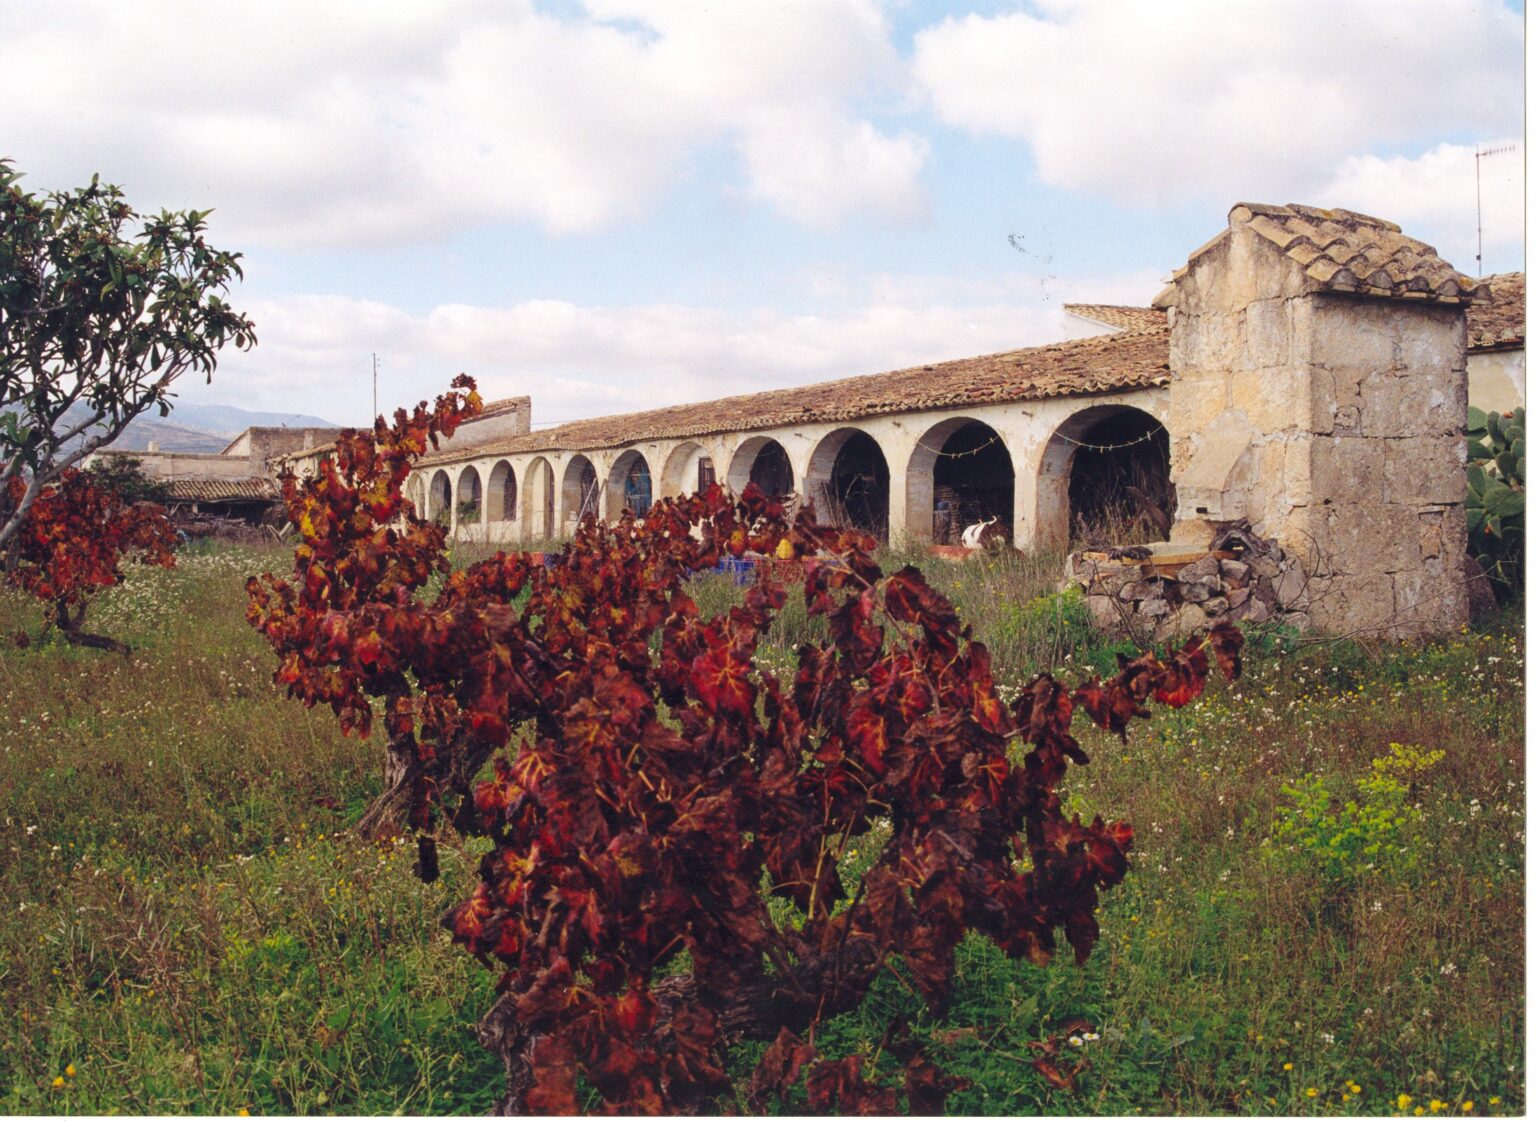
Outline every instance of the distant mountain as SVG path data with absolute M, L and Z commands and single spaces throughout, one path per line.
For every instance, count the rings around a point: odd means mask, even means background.
M 306 414 L 251 411 L 225 405 L 182 404 L 174 407 L 169 416 L 162 419 L 155 409 L 133 420 L 119 437 L 108 446 L 114 450 L 145 451 L 151 441 L 162 451 L 214 454 L 223 450 L 239 433 L 252 426 L 279 427 L 341 427 L 330 421 Z

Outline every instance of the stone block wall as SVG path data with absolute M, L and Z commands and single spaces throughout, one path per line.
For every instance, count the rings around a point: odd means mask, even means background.
M 1227 233 L 1196 255 L 1165 297 L 1173 309 L 1169 422 L 1173 478 L 1180 494 L 1174 541 L 1204 544 L 1222 522 L 1245 519 L 1319 573 L 1308 609 L 1313 625 L 1334 633 L 1371 632 L 1397 636 L 1445 632 L 1466 621 L 1467 601 L 1459 558 L 1465 549 L 1464 486 L 1467 387 L 1464 309 L 1428 299 L 1378 298 L 1322 290 L 1294 259 L 1236 220 Z

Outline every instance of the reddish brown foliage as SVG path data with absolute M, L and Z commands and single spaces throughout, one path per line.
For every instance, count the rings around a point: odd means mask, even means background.
M 936 1009 L 948 998 L 960 938 L 976 930 L 1012 955 L 1047 962 L 1061 930 L 1080 962 L 1096 942 L 1098 892 L 1126 875 L 1131 826 L 1065 817 L 1056 790 L 1070 763 L 1089 761 L 1069 729 L 1076 708 L 1121 734 L 1149 699 L 1184 704 L 1202 689 L 1210 657 L 1235 674 L 1239 636 L 1223 626 L 1163 660 L 1148 654 L 1074 690 L 1041 673 L 1010 707 L 997 697 L 988 654 L 916 568 L 882 573 L 868 537 L 795 521 L 753 486 L 736 502 L 720 490 L 656 503 L 642 522 L 586 523 L 553 565 L 503 553 L 451 575 L 430 604 L 415 595 L 442 560 L 443 529 L 419 521 L 398 494 L 410 458 L 477 404 L 471 390 L 340 444 L 336 464 L 317 480 L 284 488 L 302 535 L 293 581 L 253 579 L 250 615 L 282 655 L 277 678 L 308 703 L 330 702 L 349 730 L 367 730 L 371 698 L 382 699 L 394 749 L 410 745 L 399 787 L 410 789 L 410 821 L 427 831 L 445 805 L 458 828 L 491 837 L 474 894 L 444 918 L 456 941 L 499 970 L 501 999 L 481 1029 L 508 1060 L 513 1107 L 545 1113 L 577 1110 L 579 1079 L 621 1113 L 710 1109 L 729 1084 L 723 1070 L 726 1046 L 740 1037 L 774 1040 L 750 1084 L 755 1102 L 804 1082 L 812 1109 L 890 1112 L 899 1100 L 852 1059 L 816 1061 L 816 1025 L 861 1003 L 878 973 L 900 958 L 918 991 Z M 757 645 L 788 594 L 764 575 L 738 608 L 706 621 L 687 593 L 686 578 L 729 554 L 772 553 L 783 541 L 804 564 L 803 594 L 811 612 L 827 616 L 831 641 L 801 647 L 794 678 L 783 680 L 755 662 Z M 954 1085 L 907 1040 L 889 1049 L 904 1066 L 909 1106 L 936 1112 Z M 868 872 L 847 883 L 840 857 L 879 821 L 891 830 Z M 771 896 L 792 900 L 798 919 L 775 918 Z M 680 977 L 661 974 L 686 950 L 690 969 Z M 500 748 L 487 781 L 472 781 L 482 761 Z
M 174 532 L 161 507 L 148 503 L 128 504 L 115 492 L 95 486 L 84 473 L 69 468 L 39 492 L 12 541 L 9 581 L 47 603 L 47 618 L 73 643 L 128 652 L 120 642 L 79 630 L 91 595 L 123 580 L 122 562 L 130 558 L 167 567 L 173 566 Z M 12 478 L 6 498 L 13 504 L 19 504 L 27 488 L 24 479 Z M 26 645 L 24 634 L 16 636 L 20 645 Z

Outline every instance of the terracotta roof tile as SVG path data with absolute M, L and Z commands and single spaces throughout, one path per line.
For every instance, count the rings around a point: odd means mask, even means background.
M 1298 263 L 1321 289 L 1382 297 L 1423 299 L 1467 305 L 1492 298 L 1486 285 L 1463 275 L 1441 258 L 1433 247 L 1404 235 L 1396 224 L 1345 209 L 1325 209 L 1297 204 L 1282 206 L 1257 203 L 1238 203 L 1229 214 L 1229 231 L 1246 226 Z M 1175 295 L 1170 286 L 1154 302 L 1154 306 L 1167 307 Z M 1191 263 L 1221 241 L 1222 234 L 1190 256 Z M 1187 265 L 1175 271 L 1172 278 L 1175 283 L 1189 270 Z
M 1478 283 L 1488 285 L 1492 298 L 1489 303 L 1472 305 L 1468 310 L 1468 350 L 1523 348 L 1525 337 L 1525 273 L 1513 272 L 1485 277 Z
M 177 478 L 168 481 L 172 501 L 187 501 L 206 502 L 252 500 L 274 500 L 280 495 L 276 483 L 270 479 L 257 477 L 244 479 L 228 478 Z
M 1167 329 L 1167 317 L 1165 312 L 1151 307 L 1086 304 L 1065 304 L 1064 309 L 1069 313 L 1126 331 Z
M 498 454 L 617 447 L 652 439 L 683 438 L 804 423 L 847 421 L 869 416 L 972 405 L 1133 390 L 1166 384 L 1168 375 L 1168 337 L 1166 328 L 1119 333 L 811 385 L 569 423 L 551 429 L 424 457 L 422 464 Z

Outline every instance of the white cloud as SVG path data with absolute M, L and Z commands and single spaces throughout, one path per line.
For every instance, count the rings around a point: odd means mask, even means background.
M 598 228 L 636 216 L 682 175 L 693 150 L 724 141 L 740 153 L 744 191 L 796 219 L 825 223 L 859 211 L 908 216 L 922 204 L 917 181 L 927 149 L 911 134 L 888 136 L 854 111 L 854 100 L 899 90 L 904 75 L 875 0 L 842 0 L 803 7 L 791 18 L 761 5 L 645 0 L 588 0 L 585 9 L 560 19 L 526 1 L 446 0 L 428 5 L 262 0 L 206 5 L 95 3 L 7 6 L 0 13 L 0 103 L 5 104 L 7 150 L 35 182 L 67 186 L 97 170 L 157 204 L 219 206 L 219 236 L 286 245 L 399 243 L 496 220 L 531 220 L 556 233 Z
M 1338 205 L 1384 217 L 1400 225 L 1409 235 L 1433 244 L 1443 256 L 1467 273 L 1477 273 L 1477 168 L 1474 145 L 1442 144 L 1416 157 L 1355 156 L 1345 160 L 1317 195 L 1329 205 Z M 1486 148 L 1514 147 L 1514 151 L 1487 157 L 1481 162 L 1483 253 L 1522 246 L 1524 241 L 1524 145 L 1510 139 L 1479 146 Z
M 1147 300 L 1159 285 L 1153 272 L 1104 279 L 1049 283 L 1056 298 L 1042 300 L 1040 278 L 1018 275 L 987 284 L 936 277 L 877 276 L 856 281 L 865 297 L 837 313 L 794 315 L 770 309 L 733 313 L 704 307 L 663 304 L 605 307 L 542 299 L 499 308 L 447 303 L 418 316 L 388 305 L 340 296 L 304 296 L 250 302 L 262 343 L 253 353 L 226 353 L 212 387 L 183 386 L 188 400 L 217 399 L 249 407 L 306 411 L 344 422 L 362 422 L 369 410 L 369 352 L 380 353 L 380 407 L 389 408 L 440 392 L 454 372 L 473 373 L 488 397 L 532 394 L 536 422 L 564 420 L 701 400 L 1045 343 L 1066 336 L 1060 301 Z
M 1149 4 L 1133 0 L 1054 0 L 1039 17 L 1024 12 L 948 19 L 916 36 L 914 70 L 942 120 L 978 133 L 996 134 L 1028 142 L 1041 180 L 1054 187 L 1095 192 L 1135 205 L 1173 205 L 1193 197 L 1220 200 L 1313 201 L 1291 195 L 1319 183 L 1341 160 L 1361 152 L 1426 143 L 1469 130 L 1491 136 L 1517 130 L 1522 124 L 1522 19 L 1495 0 L 1450 5 L 1437 0 L 1267 0 L 1262 4 L 1234 4 L 1227 0 L 1182 0 L 1175 4 Z

